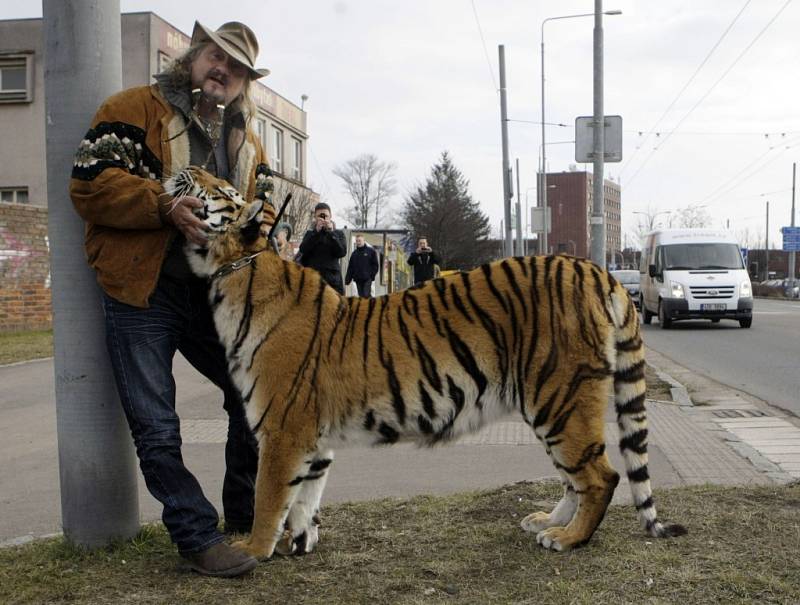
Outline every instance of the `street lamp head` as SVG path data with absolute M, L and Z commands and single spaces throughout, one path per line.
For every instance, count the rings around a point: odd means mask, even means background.
M 613 9 L 615 10 L 604 11 L 603 15 L 620 15 L 622 14 L 622 10 L 617 9 Z

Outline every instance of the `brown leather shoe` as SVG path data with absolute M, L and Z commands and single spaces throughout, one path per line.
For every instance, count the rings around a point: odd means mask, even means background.
M 226 543 L 222 542 L 214 545 L 203 551 L 195 553 L 187 553 L 181 555 L 193 570 L 204 575 L 219 577 L 233 577 L 241 575 L 254 569 L 258 563 L 256 559 Z

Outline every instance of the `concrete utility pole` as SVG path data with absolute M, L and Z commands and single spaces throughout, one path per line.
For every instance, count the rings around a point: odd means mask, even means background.
M 508 142 L 506 90 L 504 46 L 499 44 L 499 67 L 500 85 L 501 119 L 502 148 L 503 164 L 502 168 L 503 180 L 504 210 L 504 222 L 505 228 L 504 237 L 505 241 L 504 252 L 507 257 L 513 256 L 512 230 L 511 211 L 511 200 L 512 196 L 511 187 Z
M 522 222 L 520 182 L 519 160 L 517 157 L 516 162 L 516 228 L 517 236 L 515 254 L 517 256 L 524 256 L 523 238 L 524 236 L 522 228 Z
M 604 180 L 604 140 L 605 128 L 603 96 L 603 57 L 602 0 L 595 0 L 594 55 L 594 104 L 593 161 L 593 198 L 590 235 L 591 241 L 591 260 L 605 269 L 606 263 L 605 259 Z
M 105 344 L 104 319 L 95 275 L 85 262 L 83 222 L 74 210 L 67 191 L 74 154 L 88 127 L 94 111 L 106 97 L 121 89 L 121 25 L 119 0 L 43 0 L 43 14 L 48 186 L 48 228 L 51 256 L 56 410 L 63 533 L 72 543 L 89 548 L 106 545 L 114 539 L 134 537 L 139 528 L 136 466 L 130 435 L 118 398 Z
M 769 200 L 766 203 L 766 218 L 765 241 L 765 247 L 766 261 L 765 280 L 769 280 Z
M 796 163 L 793 163 L 792 192 L 792 200 L 791 213 L 790 226 L 795 228 L 795 195 L 796 173 Z M 789 254 L 789 272 L 788 276 L 791 278 L 795 278 L 796 264 L 796 252 L 792 250 Z

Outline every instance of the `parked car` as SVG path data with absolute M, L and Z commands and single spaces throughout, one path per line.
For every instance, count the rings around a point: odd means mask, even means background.
M 639 298 L 640 275 L 638 270 L 614 270 L 610 271 L 611 275 L 624 286 L 632 298 L 637 308 L 639 308 Z
M 800 298 L 800 279 L 795 278 L 793 279 L 787 279 L 783 280 L 782 284 L 784 296 L 788 298 Z

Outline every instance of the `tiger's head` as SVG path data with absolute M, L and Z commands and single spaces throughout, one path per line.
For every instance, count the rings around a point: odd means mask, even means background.
M 233 220 L 247 203 L 237 190 L 225 180 L 217 178 L 199 167 L 191 166 L 180 171 L 170 178 L 164 185 L 165 191 L 174 197 L 193 196 L 203 201 L 204 206 L 195 210 L 195 214 L 207 224 L 210 232 L 218 231 Z
M 200 199 L 205 204 L 194 213 L 208 225 L 208 243 L 204 248 L 187 242 L 186 251 L 189 264 L 194 273 L 202 277 L 209 277 L 222 265 L 267 247 L 267 243 L 262 234 L 262 225 L 271 226 L 274 221 L 274 210 L 260 198 L 249 204 L 235 188 L 226 181 L 213 176 L 201 168 L 191 166 L 177 173 L 165 183 L 165 191 L 176 197 L 187 195 Z

